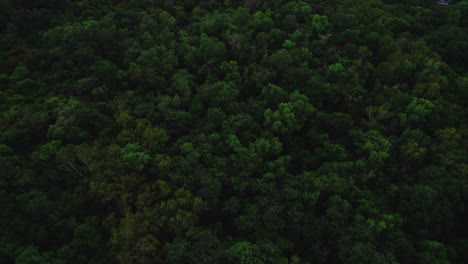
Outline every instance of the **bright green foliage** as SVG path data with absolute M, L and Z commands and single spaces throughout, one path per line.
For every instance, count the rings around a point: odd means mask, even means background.
M 416 122 L 418 122 L 425 121 L 427 116 L 429 115 L 431 111 L 434 106 L 430 101 L 420 98 L 415 98 L 407 107 L 407 114 L 409 121 Z
M 137 144 L 131 144 L 129 143 L 122 149 L 121 154 L 122 161 L 126 164 L 131 168 L 133 168 L 139 171 L 143 170 L 145 166 L 151 159 L 151 157 L 142 151 L 141 147 Z
M 318 15 L 312 15 L 311 19 L 309 23 L 311 28 L 314 33 L 319 34 L 326 33 L 326 30 L 328 30 L 330 26 L 330 24 L 327 17 L 326 16 Z
M 374 168 L 376 169 L 382 167 L 385 163 L 386 160 L 390 157 L 390 153 L 391 143 L 383 136 L 379 132 L 375 130 L 371 130 L 364 133 L 360 131 L 352 134 L 355 134 L 355 143 L 357 147 L 359 152 L 365 153 L 366 157 L 366 161 L 370 168 Z
M 272 130 L 280 134 L 286 134 L 293 131 L 298 129 L 299 124 L 297 123 L 296 118 L 294 114 L 294 106 L 290 103 L 282 103 L 278 105 L 278 109 L 274 113 L 271 109 L 267 109 L 264 114 L 265 118 L 265 126 L 271 126 Z
M 48 160 L 50 157 L 55 155 L 59 149 L 61 144 L 61 141 L 57 140 L 53 140 L 42 146 L 39 146 L 38 150 L 32 154 L 35 156 L 35 159 L 42 160 Z

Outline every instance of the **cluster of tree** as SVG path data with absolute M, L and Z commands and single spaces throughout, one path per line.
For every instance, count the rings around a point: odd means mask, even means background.
M 419 0 L 238 1 L 73 0 L 1 1 L 0 11 L 0 262 L 24 264 L 101 263 L 281 263 L 468 263 L 468 179 L 468 0 L 455 1 L 450 6 Z

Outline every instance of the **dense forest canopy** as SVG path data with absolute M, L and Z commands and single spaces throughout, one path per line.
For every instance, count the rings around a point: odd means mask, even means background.
M 272 0 L 163 0 L 0 0 L 0 263 L 36 264 L 89 263 L 234 263 L 248 264 L 351 263 L 468 263 L 468 125 L 468 0 L 452 1 L 450 5 L 440 5 L 434 0 L 308 0 L 300 1 Z

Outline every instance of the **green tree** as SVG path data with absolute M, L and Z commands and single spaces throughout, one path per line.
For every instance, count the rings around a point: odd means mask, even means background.
M 122 161 L 130 167 L 135 169 L 138 171 L 142 171 L 145 167 L 146 163 L 147 165 L 151 159 L 151 157 L 147 154 L 142 151 L 141 147 L 137 144 L 133 144 L 129 143 L 122 149 L 121 153 L 122 157 Z

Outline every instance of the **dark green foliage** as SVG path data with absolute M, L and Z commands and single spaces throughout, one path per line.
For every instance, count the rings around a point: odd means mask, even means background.
M 0 263 L 40 264 L 155 263 L 243 263 L 247 264 L 368 263 L 468 263 L 468 137 L 468 1 L 462 0 L 445 7 L 433 1 L 364 0 L 320 1 L 247 0 L 237 1 L 70 0 L 0 1 Z

